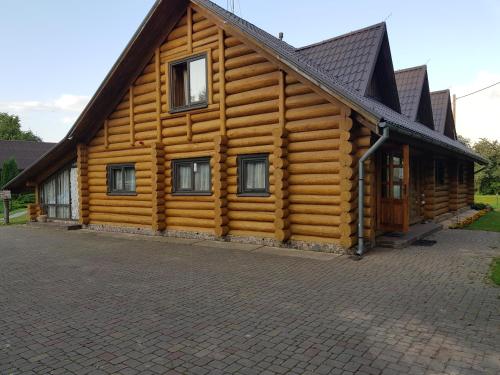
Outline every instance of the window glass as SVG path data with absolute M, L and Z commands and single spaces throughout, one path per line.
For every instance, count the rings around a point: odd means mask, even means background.
M 268 155 L 245 155 L 238 157 L 238 185 L 240 194 L 256 194 L 258 195 L 263 194 L 268 195 L 269 177 L 269 170 Z
M 70 180 L 69 176 L 70 174 L 69 169 L 63 169 L 46 180 L 41 187 L 41 204 L 43 212 L 50 218 L 59 219 L 70 219 Z
M 181 107 L 188 105 L 188 92 L 187 88 L 188 76 L 187 63 L 183 62 L 172 66 L 172 84 L 171 82 L 172 90 L 172 106 L 176 108 Z
M 197 158 L 195 159 L 174 160 L 172 163 L 173 172 L 173 179 L 172 183 L 173 187 L 173 193 L 182 194 L 211 194 L 211 183 L 210 160 L 207 158 Z
M 192 104 L 194 103 L 207 102 L 207 87 L 206 66 L 206 62 L 205 58 L 204 58 L 190 62 L 190 100 Z
M 402 192 L 401 185 L 397 184 L 394 184 L 393 187 L 393 198 L 396 199 L 402 199 Z
M 129 191 L 135 191 L 136 189 L 135 176 L 135 168 L 125 167 L 124 170 L 124 190 Z
M 265 160 L 247 160 L 244 165 L 246 177 L 245 185 L 245 189 L 250 190 L 259 190 L 265 189 L 266 183 L 266 164 Z
M 115 194 L 135 194 L 136 190 L 136 184 L 135 167 L 132 165 L 109 165 L 108 168 L 108 193 Z
M 112 170 L 113 178 L 113 183 L 112 190 L 117 191 L 119 191 L 124 190 L 123 183 L 123 172 L 121 168 L 119 169 L 114 169 Z
M 194 164 L 195 188 L 194 186 L 195 191 L 210 191 L 210 166 L 208 162 L 198 162 Z
M 179 190 L 192 190 L 192 171 L 191 164 L 181 164 L 179 167 Z

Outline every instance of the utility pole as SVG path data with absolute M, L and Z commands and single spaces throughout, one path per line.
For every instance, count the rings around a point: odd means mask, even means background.
M 235 1 L 233 0 L 227 0 L 227 10 L 234 14 L 235 10 Z

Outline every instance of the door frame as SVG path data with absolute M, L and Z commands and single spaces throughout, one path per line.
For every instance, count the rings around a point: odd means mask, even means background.
M 409 144 L 392 144 L 383 146 L 378 153 L 377 162 L 377 208 L 376 212 L 377 216 L 377 230 L 383 232 L 397 231 L 400 232 L 407 232 L 409 229 L 410 214 L 409 209 L 409 191 L 410 165 Z M 401 224 L 382 224 L 382 217 L 383 208 L 382 195 L 382 168 L 385 168 L 385 164 L 382 159 L 386 153 L 399 154 L 402 159 L 403 175 L 403 179 L 401 187 L 401 207 L 403 211 Z M 391 167 L 390 174 L 390 188 L 392 191 L 392 175 L 393 171 Z

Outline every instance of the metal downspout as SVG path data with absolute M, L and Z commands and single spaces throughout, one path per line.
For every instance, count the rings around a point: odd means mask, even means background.
M 381 137 L 375 142 L 360 159 L 358 163 L 358 232 L 358 248 L 356 252 L 359 257 L 363 256 L 364 252 L 364 240 L 363 236 L 364 228 L 364 173 L 365 175 L 364 163 L 389 137 L 389 128 L 384 121 L 379 122 L 379 127 L 383 129 L 383 133 Z

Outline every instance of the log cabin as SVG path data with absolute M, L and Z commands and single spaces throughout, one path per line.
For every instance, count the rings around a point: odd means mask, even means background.
M 346 252 L 357 244 L 361 255 L 365 246 L 374 244 L 377 236 L 387 232 L 405 232 L 415 223 L 439 218 L 473 204 L 473 164 L 487 161 L 456 140 L 453 119 L 445 100 L 431 100 L 425 66 L 394 73 L 386 24 L 382 23 L 298 49 L 207 0 L 158 0 L 66 137 L 46 155 L 7 185 L 14 190 L 26 185 L 37 187 L 37 202 L 28 209 L 31 221 L 43 214 L 54 220 L 73 220 L 90 229 L 259 243 L 318 250 Z

